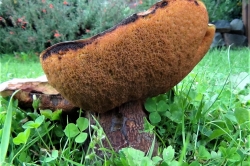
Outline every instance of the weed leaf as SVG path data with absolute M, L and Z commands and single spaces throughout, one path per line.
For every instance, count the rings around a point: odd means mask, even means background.
M 19 160 L 24 163 L 24 162 L 28 163 L 26 162 L 31 162 L 32 160 L 30 155 L 29 152 L 25 151 L 22 151 L 20 154 L 19 158 L 18 156 L 18 160 Z
M 149 166 L 153 164 L 153 163 L 149 158 L 145 156 L 145 153 L 139 150 L 131 148 L 123 148 L 121 151 L 122 155 L 123 155 L 121 159 L 120 159 L 123 165 L 128 165 L 132 166 L 137 165 L 143 165 L 147 166 L 147 165 Z
M 85 142 L 85 141 L 87 138 L 88 134 L 83 132 L 81 133 L 75 138 L 75 142 L 77 143 L 81 143 Z
M 159 123 L 161 121 L 161 117 L 158 112 L 152 112 L 151 114 L 150 112 L 149 119 L 150 121 L 155 124 L 155 123 Z
M 62 112 L 62 110 L 61 109 L 57 109 L 57 110 L 52 112 L 51 110 L 47 109 L 45 110 L 40 110 L 41 115 L 45 115 L 44 116 L 52 121 L 59 120 L 61 116 Z
M 30 113 L 30 112 L 26 114 L 30 117 L 31 117 L 32 120 L 34 120 L 40 115 L 37 113 Z
M 198 161 L 194 161 L 188 166 L 200 166 L 200 165 Z
M 69 138 L 72 138 L 79 134 L 80 132 L 76 125 L 73 123 L 69 123 L 66 127 L 64 131 L 65 135 Z
M 77 124 L 76 122 L 78 129 L 79 127 L 80 131 L 84 131 L 86 128 L 87 130 L 87 128 L 89 124 L 89 120 L 88 119 L 83 117 L 79 117 L 77 120 Z
M 36 117 L 35 123 L 38 124 L 39 124 L 39 126 L 42 124 L 45 118 L 45 117 L 46 116 L 43 115 L 39 116 L 37 119 Z
M 22 144 L 26 144 L 27 141 L 29 137 L 30 133 L 30 128 L 26 128 L 24 132 L 20 132 L 14 139 L 13 137 L 13 143 L 16 145 Z
M 209 153 L 205 147 L 201 145 L 199 148 L 198 154 L 200 159 L 202 159 L 209 160 L 211 157 L 210 153 Z
M 29 121 L 27 122 L 22 126 L 24 129 L 33 128 L 38 128 L 36 127 L 40 126 L 33 121 Z
M 163 112 L 167 111 L 168 107 L 169 106 L 165 103 L 167 102 L 165 102 L 161 100 L 161 102 L 160 100 L 158 104 L 157 105 L 157 111 L 159 112 Z
M 231 111 L 227 111 L 227 112 L 224 116 L 231 121 L 235 123 L 237 123 L 237 120 L 235 116 L 235 113 Z
M 248 121 L 249 123 L 250 119 L 250 111 L 244 108 L 236 108 L 234 114 L 237 120 L 240 125 Z
M 171 162 L 174 158 L 174 155 L 175 151 L 172 146 L 169 146 L 163 150 L 163 155 L 162 153 L 163 157 L 163 160 L 167 163 Z
M 52 113 L 51 121 L 52 119 L 52 121 L 56 120 L 60 120 L 62 112 L 62 109 L 58 109 Z
M 223 130 L 219 129 L 216 129 L 215 131 L 214 129 L 209 137 L 209 141 L 210 141 L 219 137 L 222 135 L 226 134 Z M 225 129 L 226 131 L 228 130 L 226 129 Z
M 29 128 L 38 128 L 43 122 L 45 118 L 45 116 L 43 115 L 40 116 L 35 119 L 35 123 L 34 121 L 29 121 L 25 123 L 22 127 L 26 129 Z
M 155 165 L 159 163 L 161 160 L 162 162 L 162 158 L 158 156 L 156 156 L 152 158 L 152 160 L 155 164 Z
M 145 103 L 145 109 L 149 112 L 153 112 L 157 111 L 157 105 L 156 101 L 151 98 L 148 98 Z
M 52 111 L 48 109 L 44 110 L 40 110 L 41 115 L 44 115 L 46 118 L 51 119 L 52 115 Z

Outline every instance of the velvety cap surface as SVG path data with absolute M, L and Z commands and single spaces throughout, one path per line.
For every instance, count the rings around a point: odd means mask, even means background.
M 200 1 L 192 0 L 165 0 L 155 4 L 146 12 L 135 14 L 120 23 L 112 28 L 89 39 L 60 43 L 53 46 L 44 51 L 39 57 L 50 84 L 58 90 L 63 96 L 76 105 L 87 111 L 104 112 L 114 108 L 126 102 L 154 96 L 168 91 L 185 77 L 202 58 L 209 48 L 213 38 L 215 28 L 208 25 L 208 15 L 205 7 Z

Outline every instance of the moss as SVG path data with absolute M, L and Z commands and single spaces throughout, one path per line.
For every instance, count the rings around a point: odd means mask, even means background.
M 41 62 L 50 84 L 56 88 L 59 92 L 71 102 L 87 111 L 104 112 L 114 108 L 126 102 L 154 96 L 166 92 L 183 79 L 202 58 L 208 49 L 213 38 L 214 28 L 208 27 L 208 15 L 205 7 L 200 1 L 190 0 L 165 0 L 155 4 L 148 11 L 136 14 L 135 19 L 126 20 L 107 31 L 88 39 L 75 41 L 56 45 L 49 48 L 42 53 L 40 57 Z M 82 47 L 75 47 L 71 50 L 72 43 L 77 43 Z

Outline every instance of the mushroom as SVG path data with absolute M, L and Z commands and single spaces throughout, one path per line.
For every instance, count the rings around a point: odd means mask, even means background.
M 99 113 L 99 119 L 102 126 L 115 150 L 129 146 L 146 152 L 152 144 L 153 136 L 147 133 L 140 132 L 143 128 L 143 119 L 146 115 L 143 106 L 143 102 L 146 98 L 155 96 L 164 93 L 168 91 L 185 77 L 203 57 L 208 50 L 213 38 L 216 28 L 212 25 L 208 25 L 208 16 L 206 8 L 202 2 L 198 0 L 162 0 L 154 5 L 145 12 L 134 14 L 108 30 L 87 39 L 59 43 L 48 48 L 40 54 L 40 58 L 41 64 L 50 84 L 60 92 L 64 97 L 77 106 L 81 107 L 84 111 Z

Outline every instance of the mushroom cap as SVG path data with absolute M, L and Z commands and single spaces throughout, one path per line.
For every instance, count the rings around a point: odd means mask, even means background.
M 126 102 L 143 99 L 167 92 L 169 90 L 183 79 L 203 57 L 209 48 L 214 35 L 215 26 L 208 26 L 208 15 L 205 7 L 202 2 L 194 0 L 164 0 L 152 6 L 148 11 L 132 15 L 117 25 L 110 29 L 88 39 L 60 43 L 50 47 L 41 53 L 40 58 L 42 66 L 50 84 L 60 92 L 63 96 L 74 104 L 87 111 L 92 111 L 102 113 L 112 109 Z

